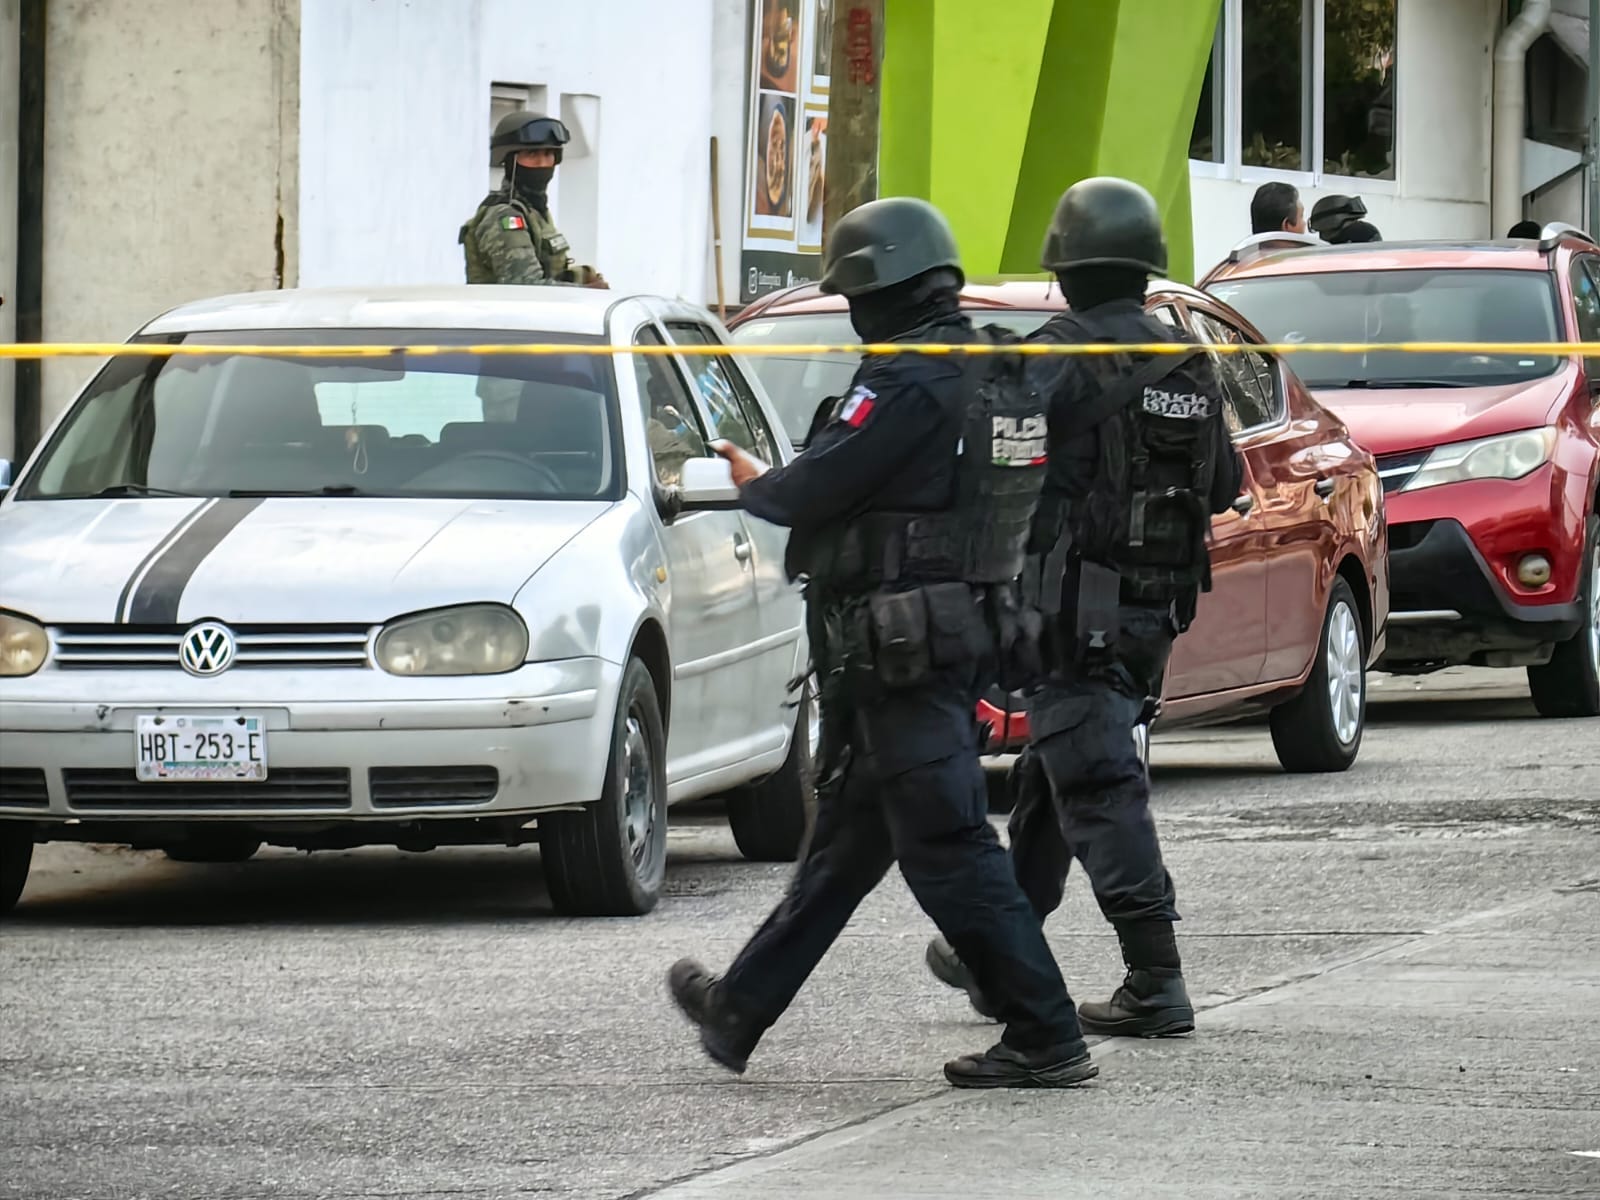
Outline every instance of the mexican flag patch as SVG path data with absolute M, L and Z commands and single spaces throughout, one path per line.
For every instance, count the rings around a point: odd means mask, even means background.
M 876 398 L 876 394 L 864 387 L 857 386 L 840 407 L 838 414 L 839 419 L 855 428 L 860 428 L 871 414 Z
M 513 214 L 504 216 L 500 220 L 500 227 L 504 230 L 524 230 L 527 228 L 525 220 L 519 215 Z

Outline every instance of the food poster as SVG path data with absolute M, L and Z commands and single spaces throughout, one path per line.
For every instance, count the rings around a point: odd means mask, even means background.
M 795 283 L 812 281 L 819 276 L 826 161 L 826 140 L 831 50 L 831 25 L 837 0 L 751 0 L 751 58 L 741 296 L 743 303 Z

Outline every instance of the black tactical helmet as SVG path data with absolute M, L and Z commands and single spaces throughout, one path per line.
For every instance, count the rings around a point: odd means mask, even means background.
M 502 166 L 507 156 L 521 150 L 538 149 L 552 149 L 559 164 L 562 157 L 562 147 L 571 139 L 567 127 L 559 120 L 527 111 L 515 111 L 504 116 L 496 125 L 491 141 L 491 162 Z
M 935 268 L 951 268 L 964 281 L 957 244 L 950 226 L 938 209 L 924 200 L 908 197 L 891 197 L 866 203 L 848 212 L 829 233 L 820 290 L 852 297 L 865 295 L 913 278 Z
M 1367 208 L 1359 197 L 1343 195 L 1329 195 L 1317 201 L 1308 220 L 1308 227 L 1329 242 L 1348 225 L 1367 215 Z
M 1114 177 L 1094 177 L 1074 183 L 1060 198 L 1043 246 L 1040 265 L 1055 274 L 1075 267 L 1112 266 L 1141 270 L 1153 275 L 1164 275 L 1167 269 L 1167 252 L 1159 209 L 1151 193 L 1132 181 Z

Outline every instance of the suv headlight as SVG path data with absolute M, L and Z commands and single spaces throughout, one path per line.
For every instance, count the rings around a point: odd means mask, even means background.
M 12 614 L 0 612 L 0 677 L 20 677 L 34 674 L 43 664 L 49 652 L 49 639 L 44 627 L 31 620 Z
M 502 605 L 483 604 L 440 609 L 396 619 L 385 626 L 376 639 L 374 654 L 378 665 L 387 672 L 399 675 L 472 675 L 504 673 L 518 668 L 525 660 L 529 642 L 526 626 L 516 612 Z
M 1555 430 L 1549 427 L 1437 447 L 1429 454 L 1418 471 L 1402 486 L 1401 491 L 1413 491 L 1428 487 L 1474 479 L 1519 479 L 1531 473 L 1549 460 L 1555 444 Z

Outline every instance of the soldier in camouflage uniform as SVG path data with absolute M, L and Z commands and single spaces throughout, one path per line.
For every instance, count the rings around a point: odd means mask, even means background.
M 571 263 L 568 242 L 550 217 L 546 190 L 570 136 L 562 121 L 521 110 L 507 115 L 497 124 L 491 142 L 491 159 L 504 167 L 505 179 L 500 189 L 490 193 L 460 230 L 459 241 L 464 249 L 467 283 L 472 284 L 575 284 L 604 288 L 608 286 L 598 270 Z

